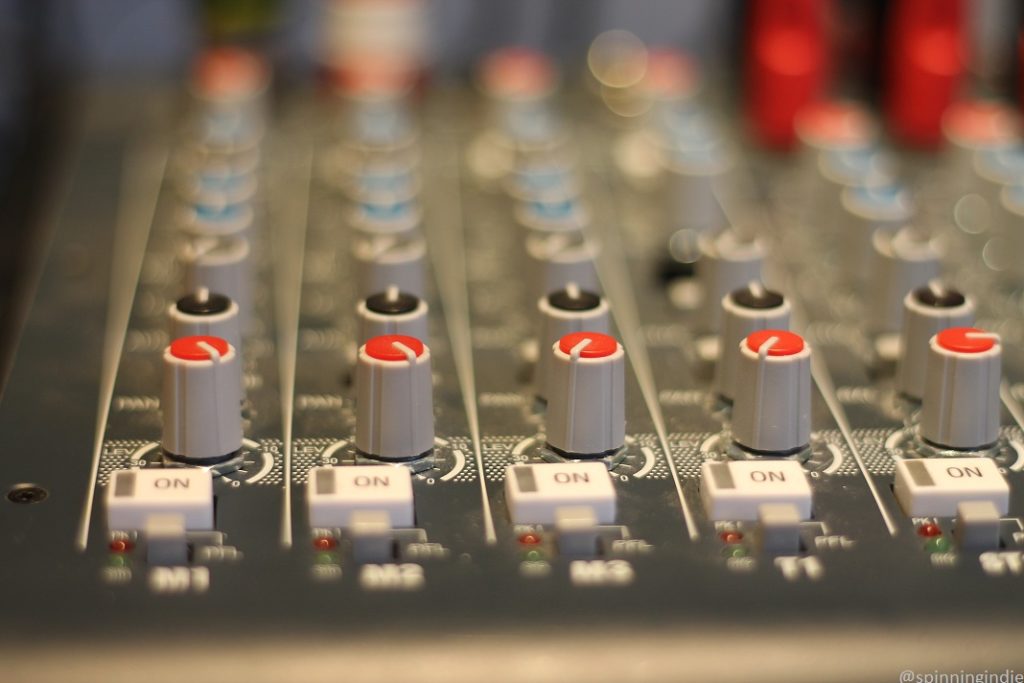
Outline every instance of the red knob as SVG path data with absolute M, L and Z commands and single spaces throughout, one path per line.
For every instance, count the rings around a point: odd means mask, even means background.
M 756 0 L 752 3 L 746 62 L 746 112 L 755 135 L 761 143 L 772 147 L 787 148 L 794 143 L 794 118 L 800 109 L 823 96 L 828 80 L 830 68 L 828 21 L 832 0 Z
M 945 110 L 954 99 L 966 69 L 968 46 L 966 18 L 963 0 L 898 0 L 893 4 L 887 41 L 888 57 L 888 75 L 886 87 L 886 114 L 891 132 L 904 143 L 925 147 L 937 145 L 942 139 L 941 121 Z

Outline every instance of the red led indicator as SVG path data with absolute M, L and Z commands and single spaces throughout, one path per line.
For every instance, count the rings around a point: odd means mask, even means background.
M 116 553 L 127 553 L 132 551 L 135 545 L 129 540 L 118 539 L 110 542 L 108 547 L 111 552 Z
M 769 356 L 788 356 L 797 354 L 803 351 L 805 344 L 803 338 L 792 332 L 784 330 L 762 330 L 750 334 L 746 341 L 748 349 L 756 353 L 760 351 L 761 346 L 773 338 L 776 340 L 767 352 Z
M 563 336 L 559 343 L 560 350 L 567 355 L 571 355 L 573 349 L 584 341 L 589 340 L 588 344 L 580 351 L 580 358 L 601 358 L 613 355 L 619 347 L 615 338 L 605 334 L 594 332 L 576 332 Z
M 942 531 L 940 527 L 933 523 L 926 523 L 919 526 L 917 530 L 919 535 L 930 538 L 940 536 L 942 535 Z
M 333 549 L 336 547 L 337 543 L 335 539 L 331 537 L 318 537 L 313 542 L 314 549 L 320 551 L 328 551 Z
M 523 545 L 536 545 L 541 542 L 541 538 L 538 534 L 532 533 L 523 533 L 518 538 L 518 542 Z
M 423 354 L 425 346 L 421 341 L 413 337 L 401 335 L 382 335 L 371 339 L 366 342 L 365 349 L 366 354 L 375 359 L 385 361 L 407 361 L 407 353 L 399 346 L 403 346 L 413 351 L 417 358 Z
M 724 531 L 719 534 L 720 539 L 723 543 L 732 544 L 740 543 L 743 539 L 743 534 L 738 531 Z
M 937 342 L 940 347 L 951 352 L 970 354 L 987 352 L 995 347 L 997 340 L 995 336 L 977 328 L 958 327 L 949 328 L 938 333 Z
M 230 349 L 228 342 L 222 338 L 211 336 L 192 336 L 175 339 L 170 346 L 171 355 L 181 360 L 200 361 L 212 360 L 212 356 L 206 346 L 212 347 L 221 356 L 226 355 Z

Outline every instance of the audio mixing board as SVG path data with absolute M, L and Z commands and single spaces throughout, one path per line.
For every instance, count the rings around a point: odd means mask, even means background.
M 1019 114 L 1006 100 L 964 100 L 945 110 L 942 152 L 909 151 L 887 141 L 872 106 L 838 98 L 801 110 L 790 155 L 752 145 L 730 90 L 696 78 L 678 52 L 646 53 L 643 79 L 591 49 L 590 72 L 557 85 L 550 61 L 515 48 L 492 54 L 472 85 L 436 83 L 398 99 L 366 83 L 341 100 L 298 86 L 269 89 L 261 61 L 232 49 L 206 55 L 186 97 L 180 87 L 84 91 L 62 181 L 53 195 L 49 245 L 0 405 L 0 568 L 0 680 L 615 680 L 896 680 L 902 670 L 999 670 L 1021 664 L 1020 617 L 1024 601 L 1024 372 Z

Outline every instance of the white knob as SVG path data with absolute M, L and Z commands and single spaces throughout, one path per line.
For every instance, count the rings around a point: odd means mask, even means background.
M 371 235 L 393 235 L 407 233 L 415 230 L 420 226 L 422 219 L 422 212 L 417 201 L 413 198 L 399 201 L 379 203 L 361 203 L 357 205 L 351 218 L 352 227 L 361 232 Z
M 359 159 L 353 158 L 353 150 L 342 147 L 339 151 L 328 155 L 327 167 L 332 180 L 354 201 L 372 204 L 384 204 L 409 201 L 419 194 L 422 182 L 419 175 L 417 159 L 401 155 L 382 155 Z
M 551 373 L 552 356 L 551 349 L 556 342 L 569 333 L 587 331 L 607 333 L 609 329 L 609 309 L 605 300 L 596 293 L 582 289 L 574 283 L 569 283 L 565 288 L 538 299 L 538 310 L 540 314 L 540 329 L 539 344 L 540 350 L 535 376 L 535 390 L 538 398 L 546 400 L 548 396 L 548 384 Z
M 788 301 L 780 294 L 767 289 L 759 282 L 753 282 L 726 295 L 721 302 L 723 318 L 719 336 L 719 357 L 714 378 L 714 389 L 724 400 L 733 401 L 737 391 L 736 382 L 737 368 L 740 358 L 739 345 L 750 333 L 767 329 L 789 329 L 791 309 Z
M 221 239 L 206 237 L 192 240 L 185 244 L 180 255 L 180 260 L 185 272 L 185 291 L 194 292 L 202 288 L 228 296 L 238 305 L 241 323 L 241 327 L 245 329 L 248 318 L 251 313 L 251 280 L 250 245 L 247 239 L 240 237 L 231 237 Z
M 258 148 L 228 155 L 208 153 L 196 148 L 187 148 L 178 155 L 177 170 L 179 177 L 178 185 L 183 199 L 187 204 L 209 207 L 242 205 L 252 200 L 258 188 L 258 177 L 257 170 L 260 159 Z
M 404 97 L 394 89 L 394 83 L 377 82 L 355 85 L 356 89 L 366 86 L 361 92 L 351 91 L 345 100 L 343 128 L 347 144 L 367 156 L 374 154 L 392 154 L 401 155 L 415 153 L 419 134 L 412 114 Z M 368 31 L 365 35 L 373 35 L 375 31 Z
M 570 283 L 575 283 L 582 289 L 594 292 L 601 291 L 596 269 L 595 262 L 600 250 L 598 244 L 587 239 L 579 232 L 548 235 L 535 234 L 527 238 L 526 250 L 533 263 L 535 290 L 535 296 L 539 297 L 563 289 Z
M 705 140 L 700 143 L 670 151 L 666 167 L 668 172 L 666 176 L 669 214 L 672 227 L 705 231 L 720 228 L 724 221 L 724 216 L 715 192 L 715 185 L 733 167 L 734 155 L 727 145 L 715 140 Z
M 189 462 L 210 463 L 226 459 L 241 448 L 243 435 L 241 411 L 242 391 L 241 361 L 235 348 L 223 339 L 211 336 L 192 336 L 174 340 L 163 352 L 164 382 L 161 406 L 163 417 L 162 447 L 167 453 Z
M 527 203 L 535 201 L 547 203 L 558 201 L 574 201 L 580 197 L 580 184 L 572 158 L 564 154 L 545 154 L 545 155 L 523 158 L 508 174 L 505 184 L 505 189 L 509 195 L 520 202 Z
M 1000 415 L 1001 344 L 997 335 L 970 327 L 956 327 L 940 331 L 930 341 L 920 427 L 921 438 L 937 446 L 960 450 L 980 449 L 995 443 L 998 438 Z
M 875 333 L 888 333 L 900 331 L 902 322 L 903 300 L 908 292 L 925 285 L 938 277 L 940 268 L 940 254 L 935 240 L 921 234 L 911 227 L 905 227 L 894 233 L 876 231 L 872 238 L 875 264 L 872 273 L 873 291 L 869 307 L 871 318 L 870 324 Z
M 589 213 L 578 199 L 571 197 L 556 196 L 552 198 L 525 200 L 518 202 L 515 209 L 515 215 L 518 223 L 529 230 L 541 233 L 553 233 L 577 231 L 586 227 L 589 222 Z
M 717 331 L 721 318 L 721 300 L 728 293 L 750 282 L 762 280 L 762 266 L 764 255 L 764 246 L 759 239 L 746 239 L 733 230 L 726 230 L 716 235 L 702 235 L 698 241 L 700 259 L 697 264 L 697 274 L 704 293 L 704 325 L 708 331 Z
M 241 349 L 241 335 L 239 321 L 239 307 L 226 295 L 211 292 L 205 288 L 199 288 L 196 292 L 182 297 L 168 308 L 172 339 L 194 336 L 213 336 L 222 338 L 229 342 L 236 350 Z
M 420 340 L 428 339 L 427 319 L 428 305 L 424 300 L 412 294 L 403 292 L 396 286 L 390 286 L 384 291 L 368 297 L 357 304 L 358 331 L 358 343 L 362 345 L 371 338 L 386 335 L 399 335 L 413 337 Z
M 904 300 L 904 312 L 897 375 L 897 389 L 906 396 L 921 400 L 925 391 L 925 383 L 931 338 L 942 330 L 952 327 L 965 327 L 974 323 L 975 307 L 973 301 L 956 290 L 946 287 L 936 280 L 926 286 L 909 292 Z
M 191 132 L 195 142 L 207 147 L 228 151 L 248 148 L 259 142 L 265 128 L 266 110 L 266 96 L 271 76 L 270 67 L 263 58 L 253 52 L 233 47 L 210 48 L 202 54 L 193 69 L 190 90 L 196 104 L 195 120 Z
M 911 220 L 914 213 L 914 207 L 909 192 L 899 185 L 847 187 L 841 192 L 840 203 L 844 212 L 842 245 L 844 249 L 843 264 L 856 279 L 867 280 L 870 276 L 874 250 L 873 245 L 874 234 L 879 230 L 894 232 Z
M 357 419 L 355 445 L 363 453 L 385 460 L 403 460 L 420 456 L 433 449 L 434 437 L 431 362 L 429 349 L 417 338 L 398 335 L 372 337 L 359 349 L 356 382 L 358 389 L 356 412 Z
M 403 238 L 394 236 L 381 236 L 356 240 L 353 251 L 358 298 L 365 298 L 384 291 L 390 286 L 397 286 L 400 291 L 409 293 L 421 298 L 425 297 L 425 268 L 426 242 L 420 237 Z
M 747 450 L 761 454 L 785 454 L 797 451 L 807 446 L 810 440 L 811 376 L 811 347 L 797 334 L 783 330 L 762 330 L 751 334 L 739 344 L 740 355 L 737 367 L 732 428 L 735 441 Z
M 624 373 L 624 351 L 614 338 L 602 333 L 586 331 L 565 335 L 551 347 L 552 356 L 547 413 L 547 444 L 558 452 L 571 457 L 592 456 L 613 452 L 623 446 L 625 439 Z
M 196 203 L 182 209 L 178 220 L 180 229 L 185 233 L 192 236 L 207 236 L 216 237 L 232 235 L 247 235 L 254 224 L 254 211 L 248 203 L 225 204 L 208 203 L 202 204 Z

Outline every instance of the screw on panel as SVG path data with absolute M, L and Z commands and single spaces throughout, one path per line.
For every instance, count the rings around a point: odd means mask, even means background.
M 48 498 L 48 491 L 42 487 L 32 484 L 18 484 L 10 489 L 7 494 L 7 498 L 10 502 L 18 504 L 31 504 L 43 502 Z

